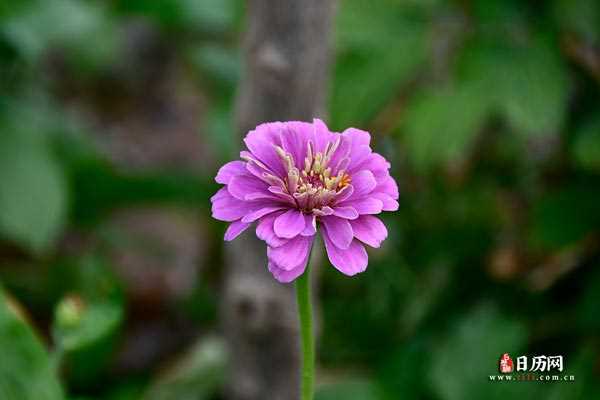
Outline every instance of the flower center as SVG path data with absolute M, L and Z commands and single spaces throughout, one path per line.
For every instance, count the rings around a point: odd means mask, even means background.
M 339 138 L 338 141 L 328 144 L 323 152 L 314 152 L 312 142 L 308 142 L 307 154 L 304 160 L 304 169 L 300 171 L 295 165 L 293 156 L 277 145 L 276 150 L 282 161 L 287 173 L 287 176 L 284 181 L 288 193 L 293 196 L 301 210 L 309 212 L 327 205 L 335 198 L 336 194 L 351 183 L 351 177 L 342 168 L 333 176 L 332 169 L 329 164 L 339 144 Z

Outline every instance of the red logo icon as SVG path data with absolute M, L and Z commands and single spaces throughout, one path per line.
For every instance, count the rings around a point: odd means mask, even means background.
M 499 363 L 499 372 L 502 373 L 506 374 L 508 373 L 512 373 L 514 368 L 513 364 L 513 360 L 511 358 L 508 353 L 504 353 L 500 358 Z

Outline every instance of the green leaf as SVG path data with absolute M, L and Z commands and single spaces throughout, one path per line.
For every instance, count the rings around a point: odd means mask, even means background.
M 598 206 L 600 202 L 600 187 L 584 183 L 574 183 L 561 189 L 546 193 L 534 204 L 531 217 L 530 240 L 534 246 L 544 249 L 558 249 L 582 240 L 595 231 L 600 223 L 600 210 Z
M 457 160 L 464 156 L 483 124 L 489 107 L 488 103 L 476 86 L 462 85 L 457 87 L 448 87 L 437 90 L 431 90 L 415 98 L 408 107 L 401 130 L 404 136 L 408 155 L 417 168 L 424 169 L 440 163 L 444 163 Z
M 396 350 L 390 352 L 389 360 L 383 364 L 379 375 L 387 396 L 386 398 L 395 399 L 400 393 L 403 400 L 412 400 L 426 398 L 428 393 L 425 385 L 423 385 L 422 379 L 428 371 L 424 368 L 429 364 L 429 344 L 421 335 L 411 341 L 402 341 Z
M 335 129 L 350 126 L 364 125 L 387 103 L 403 84 L 416 74 L 418 67 L 424 63 L 426 56 L 426 45 L 428 24 L 426 17 L 413 10 L 414 6 L 389 2 L 366 2 L 350 0 L 342 2 L 336 23 L 338 35 L 336 39 L 338 52 L 333 77 L 333 89 L 330 100 L 331 118 L 331 126 Z
M 600 116 L 596 115 L 593 119 L 588 120 L 577 132 L 572 149 L 572 153 L 575 160 L 582 168 L 591 171 L 600 172 Z
M 123 312 L 122 305 L 114 301 L 99 301 L 87 302 L 83 299 L 77 296 L 69 296 L 62 300 L 56 310 L 54 335 L 64 351 L 69 352 L 80 350 L 92 345 L 106 337 L 112 335 L 120 325 L 123 318 Z
M 432 352 L 431 383 L 439 398 L 445 400 L 494 399 L 501 399 L 504 394 L 511 393 L 514 388 L 507 388 L 508 385 L 492 385 L 488 380 L 489 375 L 498 374 L 498 363 L 500 356 L 504 353 L 508 353 L 512 356 L 520 354 L 527 339 L 527 332 L 522 324 L 499 313 L 496 309 L 489 305 L 483 305 L 457 321 L 455 326 L 448 332 L 444 331 L 440 344 Z M 523 389 L 528 390 L 527 385 L 513 385 L 517 391 Z
M 118 11 L 138 16 L 142 15 L 150 18 L 159 24 L 169 28 L 184 29 L 192 31 L 201 31 L 202 33 L 219 34 L 231 29 L 236 21 L 236 14 L 238 2 L 234 0 L 205 0 L 201 1 L 191 0 L 129 0 L 117 2 Z
M 149 388 L 142 400 L 197 400 L 212 399 L 225 380 L 225 370 L 227 359 L 227 353 L 224 342 L 219 338 L 209 337 L 203 339 L 190 349 L 190 351 L 171 368 L 161 375 Z
M 63 399 L 62 389 L 53 371 L 47 352 L 31 330 L 15 310 L 15 306 L 10 304 L 5 294 L 0 288 L 0 347 L 1 351 L 0 372 L 0 399 L 31 400 L 58 400 Z
M 346 379 L 337 382 L 321 385 L 317 388 L 315 395 L 315 400 L 335 400 L 339 399 L 352 400 L 378 400 L 382 398 L 379 388 L 371 381 L 363 379 Z
M 459 80 L 477 86 L 494 106 L 494 110 L 504 116 L 512 127 L 518 132 L 528 135 L 556 134 L 562 126 L 566 111 L 568 82 L 566 69 L 560 56 L 558 46 L 550 37 L 540 36 L 525 45 L 518 45 L 496 40 L 478 39 L 466 47 L 462 54 L 459 64 L 458 75 Z
M 111 356 L 119 330 L 124 317 L 123 297 L 115 278 L 99 259 L 92 257 L 87 257 L 76 263 L 77 271 L 77 276 L 72 283 L 72 289 L 58 304 L 55 310 L 55 316 L 52 328 L 53 336 L 62 357 L 61 363 L 70 384 L 74 386 L 82 386 L 95 380 L 99 372 L 105 367 Z
M 516 129 L 530 135 L 545 134 L 555 134 L 561 129 L 566 110 L 567 94 L 567 78 L 565 68 L 556 48 L 551 48 L 545 44 L 520 51 L 512 60 L 504 60 L 510 63 L 509 73 L 505 77 L 505 98 L 500 101 L 509 122 Z
M 67 210 L 67 201 L 66 180 L 62 169 L 50 152 L 49 144 L 39 137 L 33 137 L 27 132 L 11 131 L 0 134 L 0 235 L 24 246 L 35 252 L 42 252 L 49 248 L 60 233 L 65 222 Z M 43 134 L 35 132 L 36 136 Z
M 600 9 L 600 3 L 596 0 L 554 0 L 554 13 L 555 19 L 560 27 L 570 33 L 575 33 L 579 35 L 584 39 L 597 42 L 600 41 Z
M 98 375 L 107 364 L 111 357 L 117 335 L 123 319 L 123 307 L 120 302 L 108 300 L 103 301 L 83 299 L 77 295 L 70 295 L 61 301 L 56 311 L 55 321 L 53 327 L 53 336 L 61 353 L 61 366 L 65 371 L 65 375 L 72 387 L 83 387 L 96 380 Z M 71 306 L 72 310 L 66 311 Z
M 58 47 L 68 50 L 67 55 L 81 67 L 92 67 L 96 65 L 105 65 L 109 62 L 114 60 L 117 42 L 116 29 L 109 19 L 106 10 L 98 3 L 69 0 L 44 0 L 31 2 L 18 13 L 4 23 L 0 30 L 8 39 L 23 55 L 30 62 L 38 61 L 45 51 L 52 47 Z
M 208 83 L 217 86 L 218 89 L 233 92 L 234 87 L 239 80 L 241 59 L 237 50 L 220 45 L 213 45 L 207 45 L 197 46 L 190 50 L 190 59 L 195 67 L 196 67 L 206 75 L 209 81 Z
M 600 320 L 596 316 L 596 312 L 598 305 L 598 293 L 600 293 L 600 260 L 595 260 L 591 265 L 595 272 L 591 276 L 587 277 L 576 312 L 579 329 L 583 332 L 600 332 Z

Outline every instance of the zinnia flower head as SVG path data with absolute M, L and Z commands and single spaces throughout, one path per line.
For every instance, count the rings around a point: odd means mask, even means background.
M 279 282 L 291 282 L 304 272 L 317 230 L 321 231 L 330 263 L 344 274 L 351 276 L 366 270 L 368 259 L 364 244 L 377 248 L 387 236 L 387 229 L 376 215 L 383 211 L 394 211 L 398 209 L 398 187 L 389 173 L 390 164 L 380 155 L 370 149 L 370 133 L 350 127 L 342 133 L 330 132 L 321 120 L 316 119 L 311 123 L 293 121 L 261 124 L 248 134 L 244 140 L 248 150 L 240 153 L 241 160 L 229 162 L 222 167 L 215 178 L 217 182 L 226 185 L 211 198 L 213 218 L 231 223 L 225 234 L 225 240 L 232 240 L 256 221 L 256 235 L 267 244 L 268 269 Z

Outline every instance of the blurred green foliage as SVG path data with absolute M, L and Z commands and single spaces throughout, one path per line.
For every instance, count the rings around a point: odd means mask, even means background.
M 337 11 L 329 107 L 329 126 L 337 131 L 353 125 L 373 132 L 373 146 L 390 160 L 401 189 L 401 211 L 385 217 L 391 235 L 382 249 L 371 251 L 369 271 L 355 279 L 343 279 L 333 268 L 323 268 L 320 296 L 323 317 L 319 351 L 321 373 L 317 399 L 494 399 L 504 397 L 567 399 L 599 398 L 600 322 L 600 118 L 600 2 L 593 0 L 424 0 L 342 0 Z M 222 225 L 210 221 L 207 204 L 216 187 L 212 180 L 218 165 L 234 156 L 240 143 L 233 131 L 233 101 L 242 70 L 239 40 L 244 28 L 245 3 L 237 0 L 29 0 L 16 2 L 0 1 L 0 278 L 4 287 L 0 301 L 0 399 L 220 399 L 224 395 L 227 355 L 221 337 L 217 337 Z M 144 286 L 149 281 L 169 281 L 144 262 L 144 273 L 127 279 L 129 257 L 115 257 L 114 218 L 121 210 L 138 207 L 186 208 L 201 214 L 202 276 L 184 296 Z M 117 162 L 103 140 L 115 131 L 110 122 L 150 119 L 153 130 L 176 119 L 167 107 L 147 109 L 140 105 L 153 91 L 176 108 L 189 92 L 198 93 L 198 109 L 196 136 L 212 159 L 198 169 L 160 165 L 140 168 Z M 488 381 L 502 353 L 565 355 L 565 373 L 576 375 L 576 382 L 502 384 Z M 172 318 L 185 320 L 202 339 L 167 350 L 169 356 L 150 360 L 135 369 L 130 360 L 146 359 L 127 338 L 140 323 L 146 329 L 164 323 L 175 333 Z M 158 328 L 134 341 L 166 346 Z M 144 254 L 167 258 L 152 243 L 141 245 Z
M 54 374 L 49 356 L 39 339 L 26 321 L 26 317 L 19 305 L 9 298 L 8 298 L 2 289 L 0 296 L 0 346 L 2 350 L 2 362 L 0 366 L 0 394 L 3 399 L 22 399 L 58 400 L 63 398 L 63 393 L 57 378 Z

